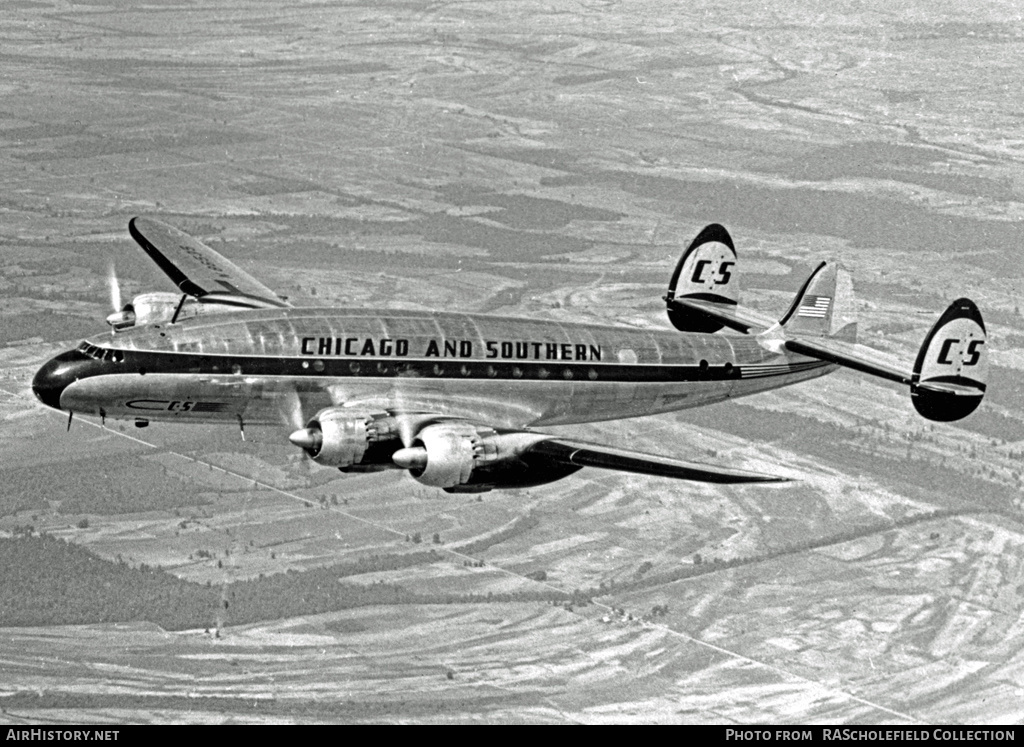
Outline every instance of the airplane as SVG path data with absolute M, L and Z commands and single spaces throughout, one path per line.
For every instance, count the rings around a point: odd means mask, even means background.
M 686 248 L 674 270 L 664 299 L 671 328 L 661 330 L 450 312 L 294 306 L 197 239 L 154 218 L 136 217 L 129 222 L 129 234 L 174 284 L 178 292 L 142 293 L 107 318 L 111 332 L 87 340 L 42 365 L 31 384 L 36 398 L 54 409 L 81 414 L 127 420 L 142 428 L 152 422 L 233 423 L 239 426 L 292 424 L 289 440 L 317 464 L 352 473 L 405 469 L 417 482 L 456 494 L 531 487 L 557 481 L 586 466 L 709 483 L 782 482 L 789 478 L 564 438 L 538 428 L 637 417 L 697 407 L 807 381 L 844 367 L 908 386 L 914 409 L 929 421 L 954 421 L 973 413 L 984 397 L 987 375 L 986 330 L 978 307 L 966 297 L 953 301 L 927 333 L 912 367 L 856 342 L 851 276 L 833 262 L 820 262 L 803 283 L 786 312 L 776 321 L 740 305 L 738 256 L 730 233 L 720 224 L 707 225 Z

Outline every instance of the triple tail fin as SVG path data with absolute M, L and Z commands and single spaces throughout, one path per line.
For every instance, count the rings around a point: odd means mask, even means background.
M 678 299 L 687 299 L 700 302 L 714 310 L 729 312 L 737 306 L 739 295 L 736 269 L 737 257 L 732 238 L 724 227 L 718 224 L 711 224 L 702 229 L 683 253 L 670 280 L 668 292 L 665 298 L 670 321 L 679 331 L 712 333 L 722 329 L 724 325 L 719 321 L 699 314 L 695 315 L 677 307 L 674 302 Z
M 685 250 L 671 278 L 666 300 L 669 319 L 676 328 L 685 332 L 715 332 L 725 327 L 756 336 L 763 347 L 774 353 L 790 352 L 831 363 L 909 386 L 914 407 L 923 417 L 935 421 L 955 421 L 967 416 L 980 406 L 987 384 L 987 336 L 981 313 L 971 299 L 959 298 L 950 305 L 927 334 L 912 369 L 881 350 L 858 344 L 851 275 L 836 263 L 821 262 L 802 285 L 786 314 L 776 323 L 748 309 L 740 308 L 736 251 L 728 231 L 716 223 L 706 226 Z
M 675 328 L 684 332 L 713 333 L 726 327 L 743 333 L 762 332 L 774 323 L 753 311 L 739 306 L 738 260 L 733 240 L 726 229 L 718 224 L 708 224 L 692 241 L 682 255 L 672 275 L 665 300 L 668 317 Z
M 850 273 L 835 263 L 823 261 L 815 268 L 799 290 L 786 314 L 780 319 L 779 324 L 787 335 L 806 337 L 832 337 L 849 342 L 856 342 L 856 324 L 853 318 L 853 293 Z
M 986 390 L 988 366 L 986 350 L 987 333 L 978 307 L 969 299 L 960 297 L 949 306 L 926 336 L 915 362 L 911 382 L 911 394 L 914 407 L 926 419 L 938 421 L 954 421 L 967 416 L 979 406 Z

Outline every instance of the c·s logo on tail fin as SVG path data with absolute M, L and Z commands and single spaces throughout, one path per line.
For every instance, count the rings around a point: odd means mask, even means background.
M 974 339 L 969 341 L 966 349 L 967 357 L 962 361 L 964 367 L 976 366 L 981 358 L 981 348 L 985 343 L 985 339 Z M 962 340 L 955 338 L 950 338 L 943 341 L 938 358 L 938 363 L 944 365 L 955 365 L 956 361 L 950 358 L 951 352 L 958 346 L 962 345 Z
M 714 273 L 706 274 L 705 271 L 708 266 L 715 264 L 715 260 L 704 259 L 696 261 L 694 271 L 690 279 L 690 283 L 698 285 L 727 285 L 731 277 L 731 268 L 737 263 L 734 261 L 724 260 L 719 262 L 717 269 Z
M 932 328 L 924 340 L 914 366 L 911 388 L 913 405 L 923 417 L 938 421 L 953 421 L 965 417 L 976 409 L 984 396 L 987 380 L 986 330 L 979 310 L 970 299 L 960 298 L 951 304 Z

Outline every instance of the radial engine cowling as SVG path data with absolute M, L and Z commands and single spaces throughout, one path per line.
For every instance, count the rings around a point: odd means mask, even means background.
M 481 492 L 497 487 L 523 487 L 549 481 L 547 475 L 536 474 L 519 458 L 533 445 L 547 436 L 520 432 L 498 433 L 493 429 L 456 421 L 451 421 L 429 425 L 419 431 L 413 444 L 394 453 L 393 460 L 396 465 L 409 470 L 412 477 L 422 484 L 442 488 L 449 492 Z M 560 474 L 549 479 L 557 479 L 564 475 Z
M 449 488 L 469 482 L 478 457 L 482 452 L 482 441 L 476 427 L 466 423 L 453 422 L 427 426 L 418 433 L 416 442 L 411 448 L 403 449 L 394 455 L 395 463 L 409 469 L 411 475 L 420 483 L 434 487 Z
M 172 293 L 154 292 L 137 295 L 119 311 L 108 316 L 106 320 L 115 332 L 133 327 L 182 321 L 202 314 L 230 312 L 254 308 L 278 308 L 281 304 L 263 299 L 243 297 L 234 294 L 220 293 L 208 293 L 198 298 Z
M 397 440 L 397 423 L 390 416 L 363 414 L 340 408 L 327 408 L 307 423 L 306 427 L 291 434 L 289 440 L 304 450 L 313 461 L 323 466 L 334 467 L 344 470 L 378 464 L 383 468 L 392 468 L 390 454 L 401 445 Z
M 180 294 L 158 292 L 136 295 L 130 303 L 124 305 L 121 310 L 108 316 L 107 321 L 116 332 L 134 326 L 169 322 L 173 317 L 176 309 L 182 298 Z

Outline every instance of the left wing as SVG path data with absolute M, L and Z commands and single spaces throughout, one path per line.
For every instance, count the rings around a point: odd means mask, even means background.
M 183 293 L 201 300 L 206 297 L 229 306 L 233 298 L 239 307 L 285 307 L 290 305 L 283 298 L 200 241 L 173 227 L 155 219 L 135 216 L 129 223 L 129 233 L 145 252 Z

